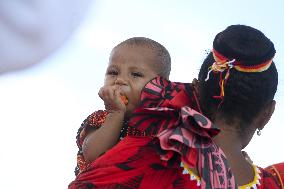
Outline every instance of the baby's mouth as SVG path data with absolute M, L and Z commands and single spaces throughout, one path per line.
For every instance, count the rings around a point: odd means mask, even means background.
M 128 99 L 126 95 L 121 95 L 120 97 L 123 103 L 126 105 L 128 104 Z

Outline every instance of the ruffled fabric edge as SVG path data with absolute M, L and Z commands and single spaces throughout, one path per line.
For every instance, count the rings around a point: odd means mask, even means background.
M 201 185 L 204 189 L 208 184 L 214 188 L 235 188 L 236 186 L 234 179 L 224 154 L 216 145 L 211 138 L 219 133 L 219 129 L 207 118 L 199 112 L 200 110 L 196 94 L 192 86 L 187 83 L 171 82 L 161 77 L 157 77 L 150 81 L 145 87 L 141 95 L 141 105 L 135 111 L 132 117 L 129 121 L 129 125 L 145 132 L 149 135 L 155 136 L 155 140 L 157 151 L 161 158 L 167 166 L 179 165 L 180 161 L 190 168 L 197 168 L 202 180 Z

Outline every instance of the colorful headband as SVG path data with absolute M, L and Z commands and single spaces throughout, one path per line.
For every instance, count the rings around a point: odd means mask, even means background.
M 230 75 L 230 69 L 234 68 L 238 71 L 243 72 L 251 72 L 249 73 L 256 72 L 262 72 L 268 69 L 272 63 L 272 59 L 269 60 L 265 62 L 261 63 L 257 65 L 249 66 L 242 65 L 242 62 L 238 61 L 234 59 L 230 60 L 231 59 L 227 58 L 218 52 L 214 49 L 213 50 L 213 55 L 215 62 L 209 68 L 209 72 L 208 70 L 207 78 L 204 80 L 206 81 L 208 80 L 212 71 L 215 73 L 220 73 L 220 80 L 219 85 L 221 89 L 220 95 L 218 96 L 212 96 L 215 98 L 219 98 L 223 99 L 224 95 L 225 95 L 224 90 L 224 86 L 226 83 Z M 222 78 L 222 72 L 226 70 L 226 74 L 224 78 Z

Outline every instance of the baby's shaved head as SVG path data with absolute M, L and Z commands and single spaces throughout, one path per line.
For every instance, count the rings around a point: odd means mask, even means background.
M 143 37 L 132 37 L 134 38 L 130 38 L 118 44 L 114 49 L 125 45 L 127 46 L 131 46 L 144 47 L 153 51 L 154 54 L 157 59 L 155 67 L 156 70 L 157 68 L 157 73 L 161 76 L 167 79 L 168 79 L 170 74 L 171 68 L 171 59 L 170 55 L 168 51 L 164 46 L 157 42 L 151 39 Z

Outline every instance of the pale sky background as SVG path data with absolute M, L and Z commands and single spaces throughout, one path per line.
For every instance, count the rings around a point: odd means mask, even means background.
M 103 104 L 97 94 L 99 89 L 103 83 L 105 70 L 111 49 L 118 43 L 130 37 L 139 36 L 149 37 L 163 44 L 169 51 L 172 57 L 172 65 L 171 80 L 175 81 L 190 82 L 196 77 L 207 50 L 212 48 L 212 42 L 216 34 L 232 24 L 244 24 L 252 26 L 261 30 L 274 42 L 277 52 L 275 60 L 279 73 L 279 85 L 276 97 L 277 105 L 276 110 L 271 120 L 260 136 L 255 135 L 246 150 L 257 165 L 264 166 L 274 163 L 284 161 L 283 140 L 284 126 L 281 122 L 281 116 L 284 110 L 284 67 L 283 63 L 284 41 L 283 11 L 284 3 L 280 0 L 263 1 L 255 0 L 248 1 L 244 0 L 235 1 L 221 0 L 212 1 L 174 0 L 139 1 L 131 0 L 103 0 L 98 0 L 90 7 L 84 20 L 68 41 L 59 49 L 40 64 L 24 71 L 11 73 L 0 76 L 0 125 L 1 129 L 0 146 L 0 188 L 11 189 L 17 188 L 42 189 L 58 189 L 65 188 L 74 178 L 74 171 L 77 149 L 75 141 L 76 132 L 81 123 L 89 114 L 98 109 L 103 109 Z

